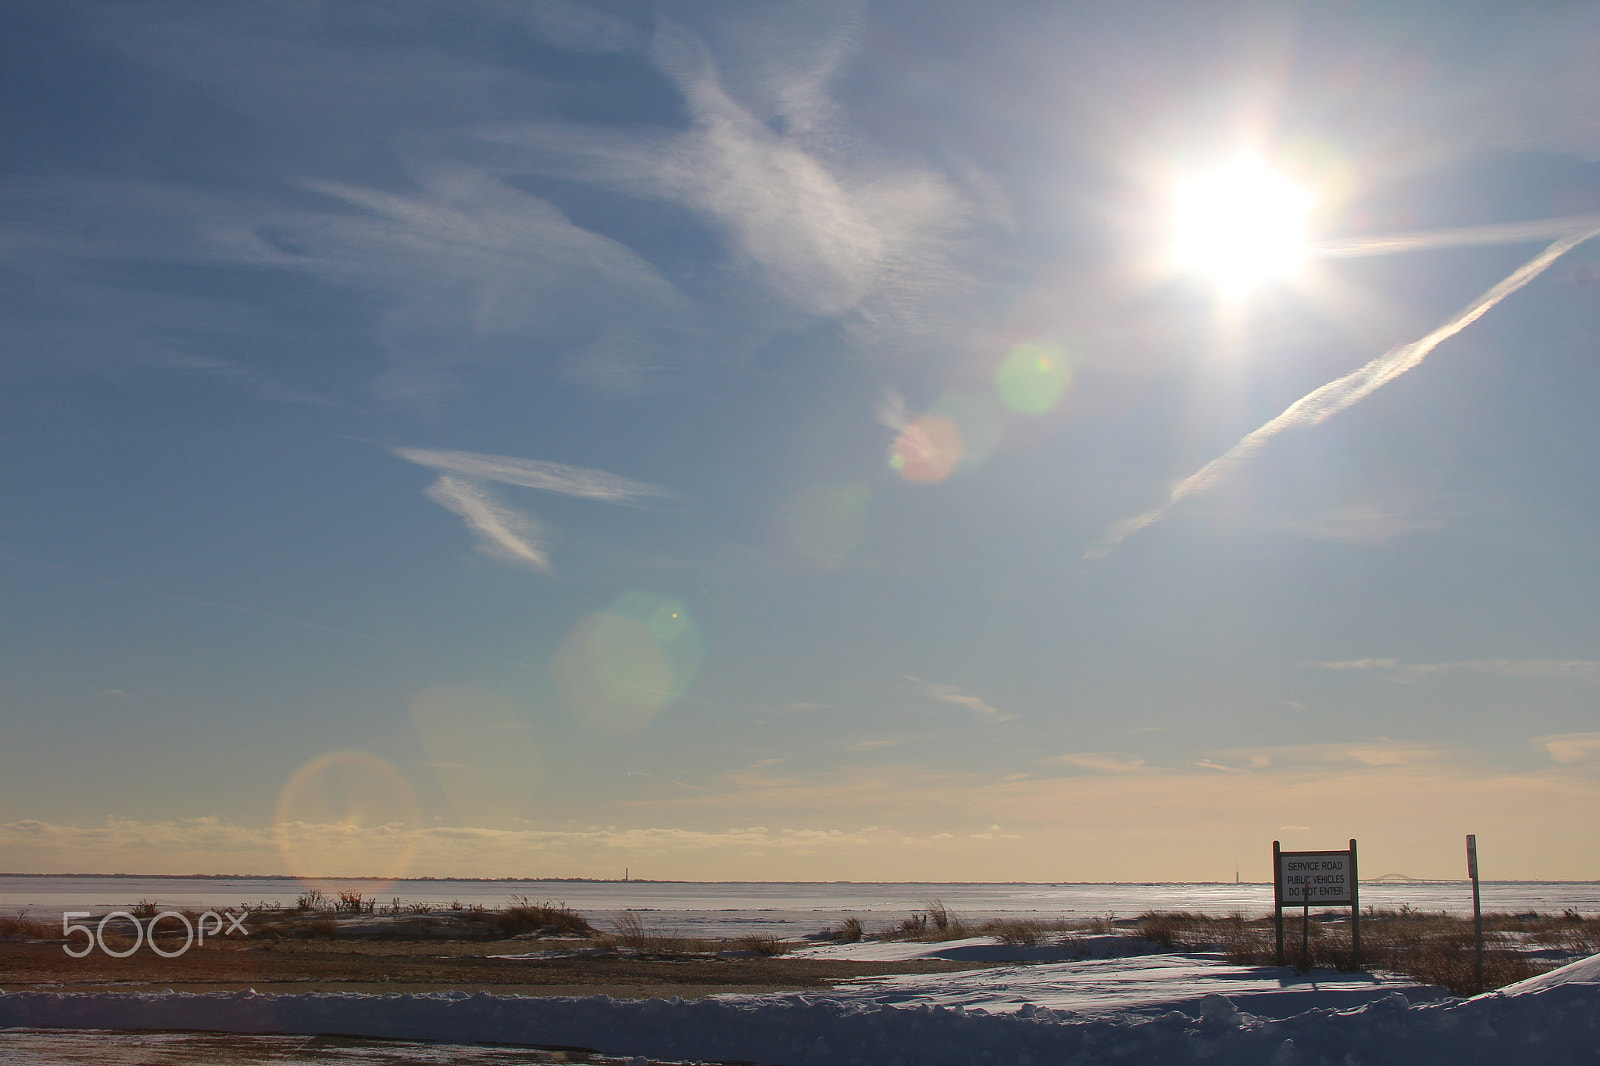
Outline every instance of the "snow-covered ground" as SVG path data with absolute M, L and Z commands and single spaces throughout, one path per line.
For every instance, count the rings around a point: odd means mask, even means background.
M 1005 948 L 985 938 L 931 945 L 865 943 L 811 948 L 807 953 L 878 957 L 989 957 L 1032 953 L 1028 961 L 977 971 L 860 980 L 819 993 L 718 996 L 696 1001 L 513 997 L 463 993 L 426 995 L 96 994 L 0 993 L 0 1027 L 202 1030 L 236 1033 L 330 1033 L 418 1040 L 584 1047 L 636 1061 L 739 1061 L 790 1066 L 809 1063 L 938 1066 L 1122 1063 L 1330 1064 L 1334 1066 L 1600 1063 L 1600 955 L 1470 1001 L 1446 998 L 1410 982 L 1367 975 L 1325 974 L 1233 966 L 1205 954 L 1148 954 L 1085 960 L 1049 959 L 1049 949 Z M 32 1064 L 79 1060 L 48 1057 L 48 1034 L 24 1034 Z M 440 1061 L 435 1050 L 418 1046 L 415 1055 L 385 1061 Z M 142 1061 L 101 1055 L 96 1062 Z M 460 1053 L 448 1061 L 476 1061 Z
M 1209 997 L 1224 996 L 1239 1010 L 1262 1018 L 1281 1019 L 1315 1008 L 1359 1006 L 1398 992 L 1411 1001 L 1439 1000 L 1442 993 L 1404 978 L 1316 971 L 1302 975 L 1288 970 L 1230 965 L 1214 953 L 1162 953 L 1158 947 L 1127 937 L 1108 936 L 1089 940 L 1090 953 L 1114 956 L 1084 959 L 1067 946 L 1014 947 L 983 937 L 932 944 L 884 942 L 824 946 L 795 952 L 798 957 L 829 957 L 896 961 L 918 957 L 973 961 L 1017 960 L 1018 964 L 962 972 L 866 978 L 839 986 L 834 995 L 839 1002 L 883 1007 L 936 1006 L 1001 1013 L 1043 1009 L 1081 1016 L 1155 1017 L 1172 1010 L 1202 1011 Z

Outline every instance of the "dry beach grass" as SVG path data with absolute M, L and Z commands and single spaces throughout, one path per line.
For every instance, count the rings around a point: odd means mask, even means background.
M 1475 979 L 1473 926 L 1470 918 L 1403 908 L 1394 910 L 1369 908 L 1361 914 L 1361 969 L 1397 972 L 1463 996 L 1496 988 L 1542 973 L 1576 957 L 1600 953 L 1600 918 L 1587 918 L 1570 911 L 1558 916 L 1533 913 L 1484 915 L 1484 957 L 1481 989 Z M 1236 964 L 1273 965 L 1276 958 L 1276 935 L 1272 917 L 1212 916 L 1181 912 L 1152 912 L 1138 917 L 1134 927 L 1140 935 L 1166 947 L 1222 951 Z M 1302 930 L 1299 912 L 1284 912 L 1286 962 L 1302 968 L 1356 970 L 1348 911 L 1320 912 L 1311 915 L 1302 955 Z
M 217 937 L 169 959 L 142 949 L 119 959 L 97 952 L 78 959 L 64 953 L 60 927 L 23 914 L 0 918 L 0 988 L 77 990 L 218 989 L 253 987 L 260 991 L 489 991 L 535 995 L 700 996 L 723 992 L 804 990 L 864 976 L 981 968 L 985 964 L 927 960 L 888 963 L 784 957 L 796 944 L 767 933 L 725 941 L 676 936 L 650 929 L 639 915 L 627 910 L 602 929 L 562 904 L 517 898 L 500 911 L 477 907 L 432 908 L 347 898 L 331 900 L 311 895 L 292 908 L 253 907 L 245 921 L 250 936 Z M 1114 933 L 1137 937 L 1172 950 L 1213 951 L 1240 965 L 1273 965 L 1275 944 L 1272 918 L 1153 911 L 1132 919 L 965 921 L 936 899 L 876 935 L 881 940 L 938 942 L 985 935 L 1011 945 L 1059 944 L 1068 949 L 1087 936 Z M 1463 995 L 1475 992 L 1471 920 L 1443 914 L 1369 908 L 1362 916 L 1362 968 L 1400 973 Z M 1566 914 L 1486 914 L 1484 988 L 1498 987 L 1600 950 L 1600 919 Z M 1298 915 L 1284 914 L 1288 963 L 1337 970 L 1355 969 L 1347 912 L 1313 914 L 1303 960 Z M 848 943 L 869 937 L 859 918 L 850 917 L 814 938 Z M 112 922 L 105 930 L 107 946 L 119 951 L 133 947 L 132 931 Z M 172 948 L 181 926 L 170 920 L 161 941 Z M 154 912 L 141 904 L 129 909 L 147 919 Z
M 947 972 L 976 968 L 972 965 L 935 960 L 899 963 L 774 958 L 736 950 L 731 954 L 690 953 L 643 956 L 596 947 L 587 941 L 334 939 L 284 939 L 264 945 L 219 939 L 168 960 L 142 949 L 122 959 L 97 953 L 80 960 L 65 955 L 59 942 L 0 942 L 0 989 L 7 991 L 206 991 L 250 989 L 270 993 L 463 991 L 542 996 L 610 995 L 615 998 L 697 998 L 712 994 L 799 991 L 826 988 L 854 978 L 906 972 Z
M 825 988 L 853 978 L 913 972 L 951 972 L 985 965 L 934 960 L 889 963 L 780 957 L 793 945 L 770 935 L 726 941 L 674 936 L 653 931 L 633 912 L 625 912 L 605 931 L 563 905 L 517 899 L 501 911 L 470 907 L 431 908 L 312 897 L 293 908 L 254 907 L 245 921 L 250 936 L 214 937 L 169 959 L 141 948 L 120 959 L 97 951 L 78 959 L 64 953 L 60 927 L 23 914 L 0 918 L 0 988 L 9 991 L 207 991 L 252 988 L 266 993 L 463 991 L 544 996 L 609 994 L 615 998 L 698 997 L 715 994 L 796 991 Z M 107 924 L 103 941 L 115 952 L 137 944 L 124 920 Z M 162 943 L 171 952 L 182 942 L 180 923 L 169 919 L 161 928 Z

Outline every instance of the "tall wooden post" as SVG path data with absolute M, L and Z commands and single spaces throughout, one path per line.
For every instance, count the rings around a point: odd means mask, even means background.
M 1349 838 L 1349 873 L 1352 916 L 1351 924 L 1353 967 L 1360 969 L 1361 951 L 1359 896 L 1359 881 L 1357 861 L 1357 843 L 1355 838 Z
M 1276 966 L 1281 967 L 1285 965 L 1282 882 L 1282 863 L 1280 842 L 1276 840 L 1273 843 L 1273 871 L 1275 906 L 1276 950 Z
M 1311 970 L 1309 948 L 1309 908 L 1310 886 L 1303 884 L 1301 888 L 1302 902 L 1302 940 L 1301 967 L 1302 971 L 1307 973 Z
M 1483 990 L 1483 945 L 1479 877 L 1475 834 L 1469 834 L 1466 838 L 1469 877 L 1472 883 L 1474 943 L 1474 989 L 1481 994 Z

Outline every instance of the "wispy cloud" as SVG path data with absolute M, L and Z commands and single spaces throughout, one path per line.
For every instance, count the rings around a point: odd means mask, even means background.
M 377 329 L 392 364 L 377 386 L 384 398 L 420 402 L 454 392 L 453 367 L 472 360 L 515 359 L 506 348 L 537 341 L 567 355 L 569 365 L 586 364 L 582 375 L 590 384 L 604 384 L 590 357 L 609 368 L 610 380 L 621 387 L 644 374 L 670 335 L 681 339 L 687 330 L 685 307 L 676 289 L 643 258 L 619 242 L 574 224 L 549 201 L 509 186 L 466 162 L 431 162 L 409 166 L 420 189 L 401 193 L 329 181 L 307 182 L 307 186 L 357 211 L 280 222 L 280 243 L 288 241 L 305 267 L 385 292 L 392 298 Z
M 424 490 L 428 498 L 460 516 L 478 537 L 480 550 L 493 557 L 546 572 L 550 569 L 542 528 L 538 520 L 503 504 L 479 482 L 445 475 Z
M 444 472 L 458 474 L 478 481 L 497 482 L 605 502 L 628 503 L 643 497 L 665 497 L 673 495 L 669 490 L 603 471 L 550 462 L 476 453 L 412 448 L 394 448 L 394 454 L 409 461 Z
M 387 357 L 364 390 L 386 406 L 432 410 L 461 397 L 484 369 L 555 371 L 570 382 L 625 396 L 676 388 L 688 368 L 754 353 L 770 338 L 818 316 L 834 317 L 882 351 L 922 349 L 960 325 L 959 301 L 981 288 L 975 271 L 962 265 L 975 214 L 970 181 L 874 142 L 842 119 L 832 90 L 862 34 L 853 5 L 633 18 L 568 0 L 511 6 L 478 0 L 465 15 L 499 40 L 526 38 L 578 53 L 618 55 L 640 73 L 647 62 L 678 91 L 689 123 L 583 126 L 558 119 L 578 83 L 561 85 L 528 63 L 487 61 L 481 50 L 438 39 L 421 9 L 353 9 L 333 24 L 272 9 L 252 15 L 158 3 L 136 14 L 105 8 L 80 22 L 91 49 L 195 87 L 235 129 L 249 128 L 249 179 L 236 185 L 86 178 L 69 173 L 9 180 L 0 262 L 17 266 L 13 288 L 34 288 L 12 304 L 11 328 L 42 367 L 68 348 L 124 362 L 138 357 L 215 376 L 275 399 L 348 403 L 249 365 L 262 337 L 289 318 L 270 298 L 280 280 L 298 275 L 348 295 L 349 336 L 308 329 L 279 347 L 333 354 L 363 340 Z M 158 291 L 147 263 L 259 268 L 264 283 L 231 302 L 205 295 L 187 315 Z M 644 209 L 679 226 L 686 207 L 701 232 L 688 242 L 662 241 L 589 206 L 611 194 L 673 207 Z M 584 186 L 575 208 L 544 176 Z M 217 321 L 200 337 L 193 323 Z
M 1563 236 L 1464 308 L 1460 313 L 1417 341 L 1392 348 L 1363 367 L 1308 393 L 1262 426 L 1246 435 L 1232 448 L 1174 486 L 1163 505 L 1112 525 L 1097 544 L 1084 553 L 1084 559 L 1102 558 L 1126 538 L 1158 522 L 1180 502 L 1203 493 L 1235 473 L 1277 435 L 1289 429 L 1313 426 L 1344 410 L 1421 363 L 1434 348 L 1480 318 L 1501 301 L 1536 278 L 1565 253 L 1600 233 L 1600 227 L 1591 226 Z
M 541 521 L 502 502 L 487 487 L 486 482 L 497 482 L 610 503 L 629 503 L 644 497 L 663 497 L 672 495 L 668 490 L 606 472 L 548 462 L 466 452 L 408 448 L 391 448 L 395 456 L 445 473 L 425 490 L 425 496 L 461 517 L 478 537 L 480 550 L 495 558 L 548 573 L 551 568 L 546 545 L 550 535 Z
M 1210 758 L 1195 763 L 1209 769 L 1231 771 L 1265 771 L 1282 772 L 1289 769 L 1346 766 L 1352 765 L 1372 768 L 1414 766 L 1439 763 L 1447 760 L 1451 753 L 1432 745 L 1376 738 L 1364 741 L 1300 745 L 1287 745 L 1214 752 Z
M 646 36 L 635 26 L 602 10 L 570 0 L 543 0 L 537 4 L 503 5 L 491 2 L 481 5 L 497 16 L 515 19 L 535 38 L 563 50 L 605 54 L 643 52 L 647 44 Z
M 841 742 L 839 746 L 841 750 L 857 753 L 863 753 L 898 746 L 904 743 L 904 739 L 884 738 L 877 739 L 865 739 Z
M 1380 544 L 1395 538 L 1445 528 L 1457 512 L 1441 500 L 1420 494 L 1398 494 L 1332 508 L 1310 516 L 1264 516 L 1265 524 L 1314 539 L 1346 544 L 1367 545 Z
M 998 723 L 1017 719 L 1018 714 L 1005 712 L 990 704 L 982 698 L 953 686 L 931 682 L 908 675 L 903 675 L 904 679 L 916 685 L 922 694 L 937 701 L 964 708 L 981 720 Z
M 1327 662 L 1308 662 L 1303 665 L 1312 668 L 1339 671 L 1365 671 L 1378 673 L 1389 680 L 1401 683 L 1462 675 L 1571 681 L 1600 685 L 1600 660 L 1493 659 L 1424 663 L 1408 663 L 1393 659 L 1373 658 Z
M 647 778 L 658 781 L 683 789 L 695 792 L 711 793 L 715 791 L 706 787 L 685 782 L 648 772 L 628 770 L 626 776 Z
M 1194 765 L 1204 768 L 1234 774 L 1248 773 L 1266 769 L 1272 765 L 1273 754 L 1262 750 L 1226 753 L 1231 763 L 1241 763 L 1245 765 L 1233 765 L 1220 762 L 1212 758 L 1205 758 L 1194 761 Z
M 277 845 L 287 834 L 298 853 L 316 856 L 319 868 L 299 871 L 308 876 L 369 876 L 375 868 L 391 865 L 397 852 L 425 858 L 429 866 L 417 872 L 435 876 L 503 876 L 535 859 L 596 873 L 627 861 L 683 859 L 684 867 L 710 853 L 773 849 L 778 853 L 883 844 L 899 836 L 875 825 L 858 828 L 737 826 L 719 828 L 585 826 L 555 830 L 526 827 L 439 826 L 411 830 L 398 826 L 321 825 L 296 822 L 273 827 L 245 825 L 209 817 L 169 821 L 144 821 L 115 817 L 98 826 L 72 826 L 29 820 L 0 823 L 0 845 L 23 867 L 41 871 L 76 866 L 159 872 L 189 872 L 210 864 L 229 869 L 252 868 L 261 872 L 286 872 Z
M 835 127 L 825 89 L 849 44 L 847 23 L 830 40 L 765 39 L 759 63 L 740 64 L 753 42 L 730 46 L 725 35 L 722 63 L 699 35 L 663 17 L 649 51 L 655 67 L 676 86 L 690 115 L 691 129 L 610 129 L 549 122 L 486 123 L 479 131 L 485 141 L 501 145 L 506 166 L 519 171 L 596 184 L 634 197 L 676 203 L 697 212 L 711 224 L 747 275 L 801 313 L 849 318 L 856 326 L 923 333 L 929 318 L 939 317 L 934 294 L 956 295 L 960 279 L 950 259 L 954 239 L 973 209 L 944 176 L 875 155 L 858 139 Z M 737 99 L 723 72 L 730 65 L 750 75 L 736 80 Z
M 1220 528 L 1282 532 L 1321 541 L 1354 545 L 1376 545 L 1410 535 L 1450 528 L 1482 507 L 1463 494 L 1446 494 L 1405 490 L 1373 491 L 1360 500 L 1329 506 L 1273 506 L 1259 502 L 1253 494 L 1243 494 L 1236 498 L 1222 491 L 1194 507 Z
M 881 425 L 897 433 L 907 430 L 914 421 L 903 395 L 896 390 L 891 389 L 885 392 L 879 399 L 874 409 L 875 420 Z
M 196 214 L 227 210 L 217 197 L 197 192 L 187 204 L 138 185 L 61 180 L 11 179 L 0 188 L 3 213 L 0 265 L 7 273 L 8 364 L 14 368 L 75 366 L 89 370 L 110 363 L 202 374 L 271 402 L 337 407 L 334 397 L 286 383 L 280 374 L 249 363 L 247 354 L 264 350 L 302 350 L 316 343 L 315 331 L 243 300 L 152 290 L 145 276 L 126 273 L 128 260 L 191 263 L 205 260 L 201 228 L 172 217 L 180 209 Z
M 1125 753 L 1101 752 L 1083 752 L 1066 754 L 1047 758 L 1039 761 L 1049 765 L 1067 765 L 1107 773 L 1128 773 L 1146 769 L 1146 763 L 1143 758 Z
M 612 803 L 611 810 L 672 812 L 614 825 L 585 820 L 555 828 L 524 821 L 493 827 L 471 824 L 424 828 L 295 825 L 296 844 L 331 861 L 321 874 L 370 875 L 400 844 L 414 856 L 412 874 L 493 878 L 533 867 L 578 876 L 618 876 L 624 863 L 658 877 L 750 879 L 815 877 L 815 864 L 784 864 L 784 857 L 822 849 L 835 863 L 833 876 L 878 880 L 948 876 L 953 864 L 1034 880 L 1060 879 L 1062 855 L 1071 855 L 1073 875 L 1088 880 L 1159 880 L 1174 867 L 1203 870 L 1220 855 L 1255 854 L 1264 864 L 1271 835 L 1290 822 L 1332 843 L 1357 835 L 1377 869 L 1398 869 L 1414 876 L 1460 876 L 1459 831 L 1464 823 L 1494 841 L 1499 862 L 1537 877 L 1593 879 L 1593 855 L 1565 844 L 1590 834 L 1600 780 L 1580 752 L 1594 751 L 1589 735 L 1549 738 L 1569 761 L 1513 772 L 1486 767 L 1475 757 L 1365 762 L 1319 748 L 1271 749 L 1284 757 L 1257 773 L 1227 773 L 1200 766 L 1147 771 L 984 777 L 908 767 L 859 768 L 808 778 L 734 774 L 716 794 L 682 791 L 648 804 Z M 123 819 L 88 826 L 19 820 L 0 825 L 0 846 L 15 870 L 120 869 L 134 872 L 283 871 L 272 829 L 211 819 L 166 822 Z M 961 850 L 995 824 L 1020 839 L 1014 848 L 986 840 L 982 853 Z M 1237 756 L 1217 752 L 1215 762 L 1231 766 Z M 1345 755 L 1374 745 L 1351 745 Z
M 326 402 L 217 353 L 257 347 L 277 333 L 279 346 L 313 349 L 326 343 L 309 331 L 293 334 L 245 296 L 229 301 L 147 292 L 148 280 L 126 267 L 130 261 L 216 265 L 309 276 L 363 297 L 373 337 L 388 363 L 369 387 L 385 405 L 428 409 L 462 392 L 463 367 L 525 363 L 530 349 L 549 351 L 572 375 L 607 391 L 641 391 L 669 372 L 693 331 L 682 296 L 649 262 L 617 241 L 575 225 L 550 202 L 502 183 L 465 162 L 435 159 L 407 165 L 413 186 L 396 190 L 327 179 L 286 179 L 277 190 L 227 194 L 154 185 L 68 178 L 7 188 L 8 199 L 26 201 L 33 210 L 9 212 L 0 263 L 12 263 L 32 291 L 24 338 L 38 331 L 42 348 L 53 335 L 119 330 L 120 342 L 95 346 L 80 335 L 72 350 L 130 352 L 144 361 L 220 375 L 276 398 Z
M 1557 763 L 1576 763 L 1590 760 L 1600 756 L 1600 732 L 1561 734 L 1534 738 L 1533 746 L 1549 755 Z
M 767 772 L 739 772 L 727 774 L 714 795 L 665 797 L 648 801 L 622 803 L 618 806 L 653 810 L 718 811 L 747 818 L 752 811 L 768 812 L 770 818 L 785 818 L 794 810 L 874 811 L 873 819 L 921 821 L 934 809 L 949 813 L 959 811 L 974 789 L 983 788 L 984 778 L 976 773 L 954 772 L 904 762 L 867 765 L 843 765 L 827 772 L 811 773 L 798 769 L 782 776 Z

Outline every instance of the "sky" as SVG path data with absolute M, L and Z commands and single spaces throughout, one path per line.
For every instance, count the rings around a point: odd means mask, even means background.
M 754 880 L 1267 880 L 1272 850 L 1360 846 L 1363 875 L 1464 878 L 1464 833 L 1476 833 L 1485 878 L 1600 879 L 1600 718 L 1599 420 L 1600 180 L 1600 11 L 1591 4 L 732 2 L 11 0 L 0 17 L 0 868 L 9 871 Z M 1248 159 L 1299 190 L 1308 251 L 1249 285 L 1172 256 L 1184 189 Z

